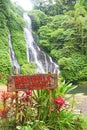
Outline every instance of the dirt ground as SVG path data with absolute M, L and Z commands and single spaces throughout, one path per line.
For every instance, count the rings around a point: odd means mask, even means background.
M 82 113 L 84 117 L 86 117 L 87 119 L 87 95 L 82 94 L 84 93 L 80 93 L 78 94 L 77 94 L 71 97 L 70 100 L 70 104 L 71 104 L 73 109 L 74 109 L 77 114 L 78 114 Z M 67 97 L 70 97 L 71 95 L 72 94 L 68 94 Z
M 75 97 L 75 101 L 76 101 L 75 105 L 76 109 L 80 110 L 80 113 L 84 113 L 83 114 L 87 119 L 87 95 L 81 94 L 77 94 Z

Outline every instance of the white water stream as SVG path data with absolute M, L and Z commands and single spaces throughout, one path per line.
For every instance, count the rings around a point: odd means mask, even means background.
M 47 55 L 42 51 L 40 49 L 35 42 L 32 34 L 32 30 L 31 21 L 30 17 L 26 14 L 24 14 L 23 17 L 27 24 L 27 25 L 24 29 L 24 33 L 26 42 L 27 52 L 27 58 L 28 62 L 31 62 L 32 61 L 36 63 L 37 72 L 40 73 L 50 72 L 54 72 L 54 73 L 58 72 L 58 65 L 54 62 L 53 62 L 52 58 Z
M 11 35 L 9 29 L 8 31 L 8 37 L 9 47 L 10 55 L 12 66 L 12 73 L 13 75 L 15 71 L 15 73 L 20 73 L 20 65 L 19 65 L 17 60 L 12 46 Z

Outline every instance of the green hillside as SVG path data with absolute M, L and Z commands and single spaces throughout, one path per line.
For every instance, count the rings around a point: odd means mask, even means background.
M 34 6 L 33 10 L 28 12 L 28 13 L 32 20 L 32 24 L 33 34 L 35 39 L 37 43 L 45 53 L 51 56 L 54 60 L 57 64 L 58 62 L 61 73 L 60 73 L 64 78 L 67 81 L 76 83 L 82 81 L 86 81 L 87 79 L 87 8 L 87 4 L 86 0 L 70 0 L 72 1 L 64 0 L 56 0 L 54 4 L 53 5 L 52 1 L 47 0 L 47 2 L 46 2 L 39 0 L 34 0 L 33 2 Z M 25 25 L 25 23 L 22 17 L 24 10 L 20 7 L 19 6 L 14 4 L 9 0 L 0 0 L 0 72 L 3 76 L 3 77 L 0 81 L 1 82 L 6 83 L 6 77 L 11 74 L 12 74 L 12 67 L 10 59 L 9 49 L 8 38 L 9 33 L 8 30 L 10 31 L 12 40 L 13 48 L 15 52 L 17 60 L 21 67 L 21 73 L 24 74 L 30 73 L 34 73 L 35 69 L 34 70 L 35 66 L 34 63 L 28 63 L 27 60 L 26 51 L 26 47 L 23 28 Z
M 31 16 L 34 33 L 37 41 L 42 49 L 54 59 L 59 65 L 61 71 L 61 75 L 67 80 L 65 81 L 70 81 L 75 83 L 79 81 L 83 81 L 87 80 L 87 5 L 87 1 L 85 0 L 69 0 L 71 1 L 65 0 L 55 0 L 55 4 L 52 4 L 52 1 L 49 1 L 49 4 L 48 4 L 42 0 L 42 4 L 40 0 L 36 0 L 34 1 L 35 9 L 31 12 L 29 12 L 30 17 Z
M 12 67 L 10 59 L 9 46 L 8 40 L 9 30 L 11 34 L 13 48 L 16 55 L 17 60 L 21 67 L 21 72 L 22 74 L 33 73 L 34 71 L 34 65 L 33 63 L 29 64 L 27 61 L 26 52 L 26 46 L 24 36 L 23 28 L 25 25 L 25 23 L 22 17 L 23 11 L 23 9 L 16 5 L 10 2 L 10 0 L 4 0 L 0 1 L 0 75 L 1 73 L 3 77 L 2 78 L 0 81 L 1 82 L 6 83 L 6 80 L 7 76 L 12 74 Z

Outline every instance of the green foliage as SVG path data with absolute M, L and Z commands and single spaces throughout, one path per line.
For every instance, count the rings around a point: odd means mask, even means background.
M 22 11 L 19 11 L 19 14 L 15 8 L 18 8 L 14 6 L 12 6 L 13 8 L 10 13 L 9 22 L 10 23 L 8 23 L 11 34 L 12 42 L 14 51 L 17 59 L 18 59 L 18 63 L 20 64 L 21 68 L 21 73 L 24 74 L 28 74 L 28 71 L 29 73 L 33 72 L 35 72 L 31 69 L 30 68 L 27 61 L 26 52 L 26 45 L 24 35 L 23 28 L 25 24 L 25 23 L 21 15 Z M 30 69 L 32 71 L 29 71 Z M 14 11 L 16 12 L 13 12 Z
M 60 14 L 52 17 L 48 17 L 49 21 L 47 24 L 47 26 L 51 28 L 53 30 L 55 30 L 59 28 L 60 26 L 61 28 L 61 26 L 65 19 L 66 20 L 68 18 L 66 14 L 65 15 L 61 14 L 60 16 Z
M 11 38 L 14 51 L 19 64 L 20 64 L 21 67 L 22 65 L 22 70 L 21 68 L 22 74 L 26 74 L 27 73 L 28 75 L 28 71 L 30 73 L 34 73 L 34 69 L 35 67 L 31 65 L 30 64 L 28 68 L 28 65 L 26 53 L 26 45 L 25 41 L 23 28 L 25 25 L 25 23 L 22 17 L 23 11 L 20 7 L 14 4 L 12 4 L 10 0 L 5 0 L 7 1 L 3 0 L 3 1 L 1 0 L 0 3 L 0 75 L 1 73 L 3 77 L 0 80 L 0 82 L 5 83 L 6 83 L 6 79 L 8 75 L 11 75 L 12 71 L 12 67 L 10 59 L 9 47 L 8 38 L 9 33 L 8 30 L 8 28 L 11 34 Z
M 84 0 L 82 1 L 81 5 L 77 4 L 76 4 L 74 9 L 73 6 L 76 3 L 73 1 L 67 1 L 67 3 L 66 4 L 64 0 L 58 1 L 60 0 L 57 0 L 55 4 L 53 5 L 51 1 L 47 6 L 43 1 L 36 1 L 39 2 L 43 2 L 41 7 L 41 4 L 40 6 L 40 10 L 34 10 L 33 12 L 29 12 L 29 16 L 30 15 L 33 22 L 33 29 L 38 36 L 39 45 L 43 48 L 43 50 L 50 54 L 58 63 L 60 67 L 61 73 L 61 74 L 66 80 L 70 82 L 71 81 L 75 82 L 80 81 L 87 80 L 87 55 L 86 57 L 87 51 L 87 33 L 86 35 L 87 29 L 87 16 L 86 5 L 85 8 L 82 5 L 84 5 Z M 71 84 L 59 81 L 59 85 L 57 89 L 52 92 L 52 96 L 50 99 L 50 92 L 45 90 L 41 90 L 33 91 L 32 98 L 26 103 L 27 102 L 22 103 L 21 98 L 18 99 L 19 110 L 17 114 L 17 120 L 18 125 L 24 125 L 19 129 L 24 130 L 22 129 L 29 130 L 68 130 L 66 129 L 73 130 L 86 130 L 87 128 L 86 127 L 87 121 L 84 121 L 84 119 L 74 113 L 70 107 L 71 106 L 65 107 L 64 107 L 59 111 L 57 111 L 53 101 L 58 95 L 65 97 L 67 93 L 76 87 Z M 22 10 L 17 8 L 16 6 L 11 5 L 10 1 L 8 0 L 7 0 L 0 1 L 0 57 L 0 72 L 3 76 L 2 81 L 5 82 L 4 80 L 10 73 L 11 75 L 11 66 L 9 53 L 8 38 L 8 30 L 7 26 L 8 26 L 11 33 L 13 48 L 14 50 L 19 63 L 21 66 L 21 73 L 23 74 L 27 74 L 34 73 L 35 64 L 31 63 L 28 64 L 26 56 L 26 46 L 24 38 L 23 28 L 25 24 L 21 16 L 22 16 Z M 11 108 L 12 112 L 10 112 L 10 114 L 14 114 L 13 110 L 17 110 L 12 106 Z M 50 110 L 50 105 L 52 108 L 52 110 Z M 12 105 L 12 101 L 11 104 L 9 105 Z M 9 6 L 10 4 L 11 8 Z M 51 17 L 48 16 L 51 15 Z M 14 122 L 13 119 L 12 122 Z M 66 12 L 65 14 L 63 13 Z
M 29 12 L 29 14 L 31 18 L 32 22 L 32 26 L 33 30 L 38 31 L 36 30 L 40 28 L 38 27 L 45 25 L 45 24 L 47 21 L 47 16 L 44 14 L 45 13 L 39 10 L 34 10 L 31 12 Z
M 6 27 L 6 20 L 5 16 L 1 11 L 0 13 L 0 30 Z M 4 33 L 4 32 L 3 31 L 3 33 Z
M 27 64 L 23 64 L 21 67 L 21 74 L 34 74 L 35 72 L 35 64 L 33 63 L 29 63 Z
M 8 17 L 9 13 L 9 8 L 10 10 L 9 5 L 11 4 L 10 0 L 2 0 L 4 1 L 1 0 L 0 3 L 0 12 L 1 12 L 6 16 L 4 17 Z
M 40 47 L 44 49 L 42 50 L 46 50 L 46 52 L 50 52 L 51 48 L 49 38 L 50 40 L 51 35 L 50 31 L 51 33 L 51 29 L 50 29 L 46 26 L 42 26 L 38 31 L 39 36 L 41 40 L 39 42 Z
M 15 92 L 11 93 L 3 92 L 1 100 L 3 107 L 3 108 L 4 109 L 0 109 L 0 113 L 1 119 L 0 124 L 2 124 L 5 117 L 7 120 L 5 120 L 8 121 L 7 127 L 10 124 L 12 126 L 16 125 L 16 129 L 21 130 L 60 130 L 68 130 L 66 129 L 73 130 L 79 129 L 83 130 L 86 130 L 87 126 L 83 124 L 87 123 L 87 121 L 80 115 L 75 114 L 69 103 L 67 106 L 62 106 L 58 112 L 58 110 L 56 105 L 59 105 L 54 103 L 54 99 L 56 99 L 56 97 L 61 95 L 64 97 L 65 97 L 67 93 L 73 89 L 75 89 L 75 86 L 72 86 L 72 84 L 64 84 L 66 83 L 61 81 L 63 80 L 60 80 L 58 88 L 55 90 L 35 90 L 31 92 L 32 91 L 28 90 L 24 92 L 22 92 L 21 96 L 19 93 L 18 96 Z M 60 98 L 64 101 L 63 105 L 66 104 L 64 98 Z M 17 106 L 15 105 L 14 104 L 15 101 L 17 104 Z M 4 111 L 4 114 L 2 114 L 2 110 Z M 59 100 L 59 104 L 61 101 L 61 100 Z M 5 111 L 5 106 L 7 111 Z M 7 116 L 7 115 L 9 115 L 8 119 Z M 16 116 L 16 120 L 15 117 L 15 115 Z M 15 114 L 16 111 L 16 115 Z M 16 102 L 17 101 L 19 102 Z
M 76 54 L 71 54 L 73 55 L 69 58 L 66 58 L 64 57 L 59 60 L 59 63 L 62 75 L 64 76 L 67 81 L 76 81 L 85 79 L 85 81 L 87 76 L 86 73 L 87 75 L 86 70 L 84 72 L 84 67 L 86 67 L 86 57 L 84 55 L 78 54 L 74 53 Z
M 87 11 L 87 1 L 85 0 L 78 0 L 78 3 L 83 6 L 84 6 Z
M 12 40 L 13 46 L 16 56 L 17 60 L 18 58 L 18 63 L 20 64 L 21 68 L 21 73 L 23 74 L 27 74 L 34 73 L 35 69 L 35 68 L 34 64 L 30 63 L 28 65 L 26 54 L 26 45 L 24 37 L 23 26 L 24 28 L 24 22 L 21 16 L 17 14 L 14 14 L 12 11 L 13 20 L 12 18 L 10 19 L 9 17 L 10 22 L 9 25 L 11 33 Z
M 24 65 L 22 64 L 27 63 L 26 54 L 26 46 L 24 38 L 24 36 L 23 32 L 19 30 L 19 31 L 11 29 L 13 30 L 11 31 L 12 33 L 11 32 L 12 37 L 12 41 L 14 50 L 17 58 L 20 65 Z
M 51 55 L 52 58 L 56 60 L 56 61 L 60 66 L 61 73 L 64 78 L 68 81 L 72 81 L 75 82 L 83 80 L 87 80 L 86 64 L 87 64 L 86 60 L 87 58 L 86 53 L 87 55 L 87 42 L 86 44 L 87 38 L 87 33 L 86 35 L 87 29 L 87 12 L 84 4 L 85 2 L 84 0 L 82 1 L 78 0 L 76 4 L 76 1 L 61 1 L 57 0 L 59 1 L 55 1 L 55 4 L 53 4 L 49 2 L 48 11 L 46 5 L 42 0 L 43 9 L 41 6 L 40 10 L 42 10 L 48 16 L 47 21 L 49 22 L 43 22 L 46 24 L 44 25 L 39 24 L 39 28 L 37 28 L 37 30 L 36 34 L 38 38 L 38 43 L 42 49 L 43 50 L 50 55 Z M 56 11 L 57 8 L 53 8 L 57 6 L 58 6 L 60 10 L 58 13 Z M 40 21 L 43 21 L 43 19 L 40 19 Z M 39 3 L 41 2 L 39 1 L 38 1 Z M 50 14 L 51 16 L 51 17 L 49 16 Z M 54 13 L 55 11 L 56 13 Z M 80 60 L 79 58 L 80 56 Z M 84 59 L 84 63 L 83 61 Z M 81 70 L 80 68 L 81 66 Z
M 18 15 L 23 16 L 23 13 L 24 11 L 22 7 L 14 3 L 13 2 L 12 0 L 10 7 L 11 10 L 17 14 L 20 14 Z
M 22 126 L 20 130 L 33 130 L 29 125 L 27 126 Z
M 48 123 L 50 130 L 58 130 L 56 129 L 63 130 L 67 130 L 67 129 L 71 130 L 75 130 L 76 125 L 75 127 L 73 120 L 74 122 L 74 116 L 75 116 L 73 112 L 69 111 L 71 112 L 68 111 L 67 113 L 66 110 L 62 110 L 59 114 L 59 115 L 56 114 L 54 115 L 55 118 L 53 118 L 53 116 L 51 117 L 49 123 Z M 56 118 L 56 121 L 55 119 Z
M 61 0 L 62 1 L 58 0 L 53 0 L 55 1 L 49 0 L 44 0 L 46 1 L 42 0 L 33 0 L 34 8 L 35 8 L 42 11 L 49 16 L 49 15 L 52 16 L 60 14 L 62 14 L 70 9 L 73 9 L 76 2 L 76 0 L 69 0 L 71 1 Z
M 0 50 L 0 72 L 2 75 L 2 79 L 1 77 L 0 82 L 5 83 L 6 83 L 7 76 L 10 74 L 11 74 L 11 65 L 9 57 L 9 53 L 6 53 L 8 52 L 4 49 L 2 50 Z M 3 51 L 4 51 L 4 52 L 3 53 Z M 3 59 L 3 57 L 4 57 L 4 58 Z
M 72 91 L 72 90 L 77 88 L 78 87 L 74 85 L 71 83 L 64 83 L 66 82 L 62 80 L 64 79 L 60 78 L 58 80 L 58 89 L 55 90 L 57 94 L 62 96 L 65 97 L 68 93 Z M 55 96 L 57 96 L 56 94 Z
M 2 79 L 1 77 L 0 82 L 5 83 L 6 83 L 6 78 L 10 73 L 11 75 L 11 64 L 9 56 L 10 58 L 9 53 L 8 36 L 8 31 L 6 18 L 4 14 L 5 13 L 0 12 L 0 72 L 2 75 Z
M 75 82 L 85 80 L 87 80 L 87 61 L 86 63 L 87 55 L 87 42 L 86 44 L 87 38 L 87 10 L 86 6 L 87 2 L 84 0 L 77 0 L 77 2 L 73 0 L 71 1 L 60 0 L 56 0 L 54 1 L 55 3 L 53 5 L 52 1 L 48 0 L 44 1 L 38 0 L 33 0 L 35 7 L 34 11 L 29 11 L 28 13 L 32 20 L 33 31 L 35 31 L 34 35 L 35 34 L 37 38 L 38 43 L 40 46 L 42 50 L 43 50 L 50 55 L 55 59 L 57 63 L 59 63 L 62 76 L 68 81 L 71 81 Z M 25 25 L 25 23 L 22 17 L 23 12 L 22 8 L 14 4 L 9 0 L 2 0 L 4 1 L 0 1 L 0 47 L 2 55 L 4 55 L 2 50 L 5 50 L 7 54 L 8 64 L 9 68 L 10 68 L 9 72 L 2 72 L 5 74 L 6 73 L 10 74 L 11 70 L 11 65 L 9 56 L 8 37 L 8 28 L 10 29 L 13 47 L 14 50 L 22 71 L 22 74 L 26 73 L 26 75 L 29 71 L 28 63 L 26 57 L 26 46 L 24 38 L 23 28 Z M 35 72 L 31 66 L 32 70 L 31 73 Z
M 50 108 L 49 103 L 49 91 L 43 90 L 38 90 L 36 95 L 34 91 L 35 98 L 35 102 L 38 103 L 36 105 L 38 109 L 38 115 L 37 115 L 39 120 L 41 120 L 46 121 L 48 117 L 49 113 L 49 106 Z M 44 111 L 45 110 L 47 111 Z
M 11 9 L 10 14 L 10 15 L 8 19 L 9 21 L 8 20 L 8 25 L 10 28 L 11 29 L 17 30 L 20 31 L 20 30 L 23 31 L 23 26 L 24 28 L 25 23 L 22 17 L 23 16 L 21 16 L 15 12 L 14 13 Z

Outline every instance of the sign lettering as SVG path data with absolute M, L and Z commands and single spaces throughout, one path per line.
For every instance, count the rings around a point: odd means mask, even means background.
M 20 91 L 28 89 L 32 90 L 47 89 L 53 89 L 57 87 L 57 74 L 37 74 L 35 75 L 19 75 L 9 76 L 7 80 L 8 84 L 7 82 L 7 90 L 10 91 Z

